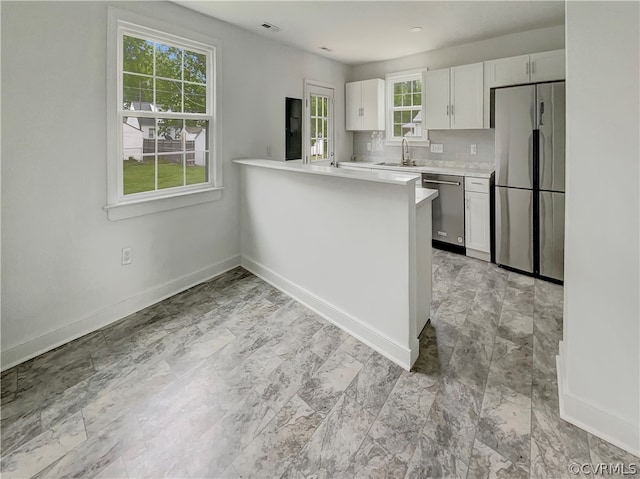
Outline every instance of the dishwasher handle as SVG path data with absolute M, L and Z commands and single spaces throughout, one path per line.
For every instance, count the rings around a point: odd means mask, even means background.
M 451 181 L 438 180 L 422 179 L 423 183 L 437 184 L 441 184 L 450 185 L 460 186 L 460 183 Z

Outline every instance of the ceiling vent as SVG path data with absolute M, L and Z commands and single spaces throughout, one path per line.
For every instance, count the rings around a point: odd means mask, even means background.
M 261 26 L 266 29 L 271 31 L 278 32 L 281 30 L 280 28 L 275 25 L 271 24 L 267 22 L 264 22 Z

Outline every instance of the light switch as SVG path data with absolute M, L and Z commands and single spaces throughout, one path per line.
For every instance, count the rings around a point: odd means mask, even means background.
M 432 143 L 430 146 L 430 151 L 433 153 L 443 153 L 444 149 L 443 148 L 443 144 L 438 144 Z
M 471 144 L 470 149 L 470 151 L 471 155 L 476 155 L 477 153 L 477 144 Z

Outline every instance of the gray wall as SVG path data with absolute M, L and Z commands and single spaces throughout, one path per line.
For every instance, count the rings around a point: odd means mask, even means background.
M 2 331 L 3 359 L 11 356 L 13 348 L 23 346 L 22 353 L 66 341 L 97 322 L 109 322 L 126 313 L 123 304 L 140 306 L 158 299 L 159 290 L 169 291 L 174 283 L 239 255 L 238 180 L 232 157 L 265 157 L 267 145 L 273 148 L 273 158 L 283 158 L 285 96 L 302 98 L 304 78 L 332 83 L 336 89 L 337 155 L 348 158 L 352 151 L 352 135 L 344 131 L 344 88 L 348 67 L 322 57 L 291 48 L 170 3 L 122 2 L 113 5 L 221 39 L 222 64 L 221 108 L 223 176 L 226 188 L 220 201 L 110 223 L 102 208 L 106 203 L 106 117 L 107 2 L 2 2 Z M 132 247 L 133 263 L 123 268 L 120 264 L 121 247 Z

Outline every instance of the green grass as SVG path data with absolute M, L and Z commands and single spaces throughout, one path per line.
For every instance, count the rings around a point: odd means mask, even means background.
M 123 165 L 124 183 L 124 195 L 155 190 L 155 162 L 152 160 L 147 160 L 140 162 L 133 160 L 126 160 Z M 158 167 L 158 189 L 162 189 L 180 186 L 183 186 L 183 167 L 179 164 L 168 162 L 159 162 Z M 206 169 L 202 166 L 186 166 L 186 185 L 202 183 L 206 182 Z

